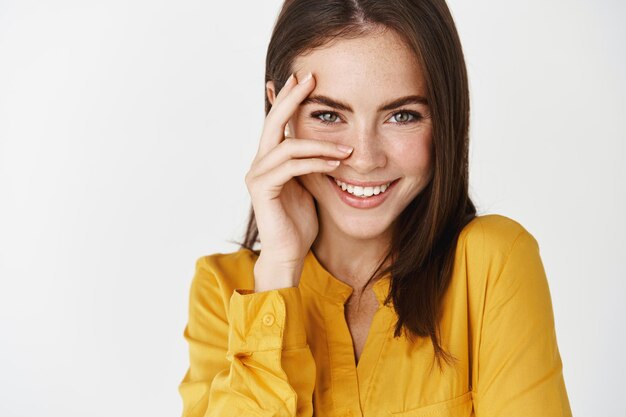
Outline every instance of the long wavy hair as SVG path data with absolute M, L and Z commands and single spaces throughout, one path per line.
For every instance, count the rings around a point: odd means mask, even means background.
M 366 284 L 390 272 L 390 288 L 384 304 L 392 302 L 397 316 L 394 338 L 404 333 L 412 343 L 418 337 L 430 337 L 439 368 L 443 358 L 446 363 L 459 360 L 441 348 L 439 326 L 442 310 L 442 298 L 450 282 L 458 236 L 463 227 L 476 217 L 476 209 L 468 194 L 469 94 L 466 68 L 460 40 L 450 11 L 444 0 L 286 0 L 283 5 L 274 27 L 267 51 L 265 82 L 272 80 L 278 93 L 293 70 L 292 65 L 296 57 L 335 39 L 359 37 L 384 28 L 396 31 L 409 45 L 420 63 L 427 89 L 427 99 L 430 107 L 433 132 L 433 174 L 429 183 L 402 212 L 393 224 L 392 241 L 384 257 Z M 234 242 L 258 255 L 261 251 L 253 249 L 256 242 L 261 244 L 252 205 L 243 242 Z M 264 89 L 266 115 L 272 107 Z M 388 266 L 380 269 L 389 260 Z

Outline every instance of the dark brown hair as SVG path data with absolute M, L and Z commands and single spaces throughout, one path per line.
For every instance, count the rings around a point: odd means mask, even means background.
M 276 22 L 267 51 L 265 81 L 274 81 L 277 93 L 293 70 L 292 65 L 296 57 L 335 39 L 359 37 L 377 30 L 394 30 L 407 42 L 421 64 L 431 113 L 433 141 L 433 170 L 431 181 L 394 221 L 392 242 L 388 252 L 368 282 L 391 272 L 390 290 L 384 304 L 392 300 L 398 319 L 395 326 L 394 337 L 400 336 L 403 327 L 408 338 L 429 336 L 432 341 L 436 358 L 440 367 L 442 357 L 446 362 L 457 360 L 440 346 L 439 323 L 441 316 L 441 301 L 450 281 L 458 236 L 463 227 L 476 216 L 476 209 L 468 194 L 469 96 L 466 68 L 460 40 L 451 14 L 444 0 L 286 0 Z M 251 207 L 244 242 L 237 242 L 240 246 L 259 254 L 252 246 L 259 241 L 253 208 Z M 266 115 L 272 107 L 264 90 Z M 392 260 L 385 269 L 380 269 L 388 259 Z

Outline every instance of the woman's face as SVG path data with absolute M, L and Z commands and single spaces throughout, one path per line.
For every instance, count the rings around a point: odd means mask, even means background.
M 403 210 L 430 181 L 432 169 L 432 128 L 429 108 L 425 99 L 427 95 L 419 63 L 410 49 L 395 32 L 388 30 L 381 34 L 369 35 L 355 39 L 343 39 L 298 57 L 293 64 L 297 78 L 301 79 L 308 71 L 312 72 L 316 82 L 314 89 L 289 121 L 292 137 L 324 140 L 352 146 L 354 150 L 330 175 L 349 184 L 363 182 L 385 184 L 395 181 L 385 192 L 364 199 L 347 193 L 354 190 L 351 186 L 345 191 L 323 172 L 299 176 L 301 182 L 317 201 L 321 230 L 331 237 L 337 233 L 357 239 L 373 239 L 387 237 L 393 222 Z

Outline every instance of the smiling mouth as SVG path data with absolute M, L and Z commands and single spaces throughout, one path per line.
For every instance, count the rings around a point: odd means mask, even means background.
M 396 182 L 400 179 L 396 179 L 385 183 L 368 183 L 371 184 L 378 184 L 376 185 L 371 185 L 367 186 L 363 185 L 357 185 L 342 181 L 329 175 L 327 175 L 341 190 L 353 196 L 365 199 L 370 197 L 375 196 L 386 193 L 389 188 Z M 366 183 L 360 183 L 363 184 L 368 184 Z

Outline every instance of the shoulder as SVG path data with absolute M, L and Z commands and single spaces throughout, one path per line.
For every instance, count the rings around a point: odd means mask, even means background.
M 223 301 L 226 307 L 234 289 L 254 289 L 253 273 L 257 255 L 249 250 L 243 248 L 237 251 L 225 253 L 215 253 L 201 256 L 196 259 L 194 275 L 191 286 L 191 297 L 204 304 Z
M 523 241 L 537 244 L 533 235 L 521 224 L 517 221 L 509 217 L 498 214 L 488 214 L 476 217 L 465 226 L 459 235 L 459 239 L 466 247 L 491 252 L 503 252 L 508 253 L 516 244 L 520 244 Z
M 462 257 L 468 269 L 480 275 L 498 275 L 502 270 L 513 253 L 519 254 L 527 259 L 538 258 L 539 250 L 538 243 L 532 234 L 519 222 L 506 216 L 498 214 L 489 214 L 476 217 L 465 226 L 459 236 L 457 254 Z

